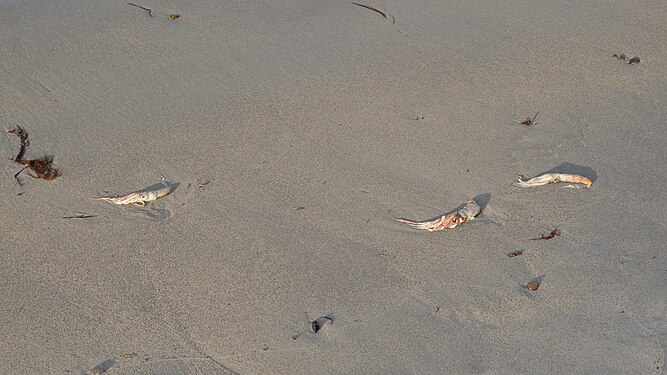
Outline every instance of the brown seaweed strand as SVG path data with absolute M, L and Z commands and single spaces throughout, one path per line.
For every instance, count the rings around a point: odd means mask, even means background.
M 35 175 L 28 173 L 31 177 L 49 180 L 55 179 L 61 175 L 60 171 L 53 167 L 52 160 L 50 160 L 46 157 L 35 159 L 25 159 L 23 158 L 27 150 L 27 148 L 30 144 L 28 132 L 18 125 L 14 130 L 7 131 L 8 134 L 13 134 L 20 138 L 21 144 L 20 150 L 13 160 L 20 164 L 26 165 Z M 17 176 L 26 168 L 23 168 L 14 176 L 21 187 L 23 185 Z
M 38 159 L 28 160 L 28 165 L 31 171 L 33 171 L 36 175 L 35 177 L 29 173 L 30 176 L 34 178 L 39 178 L 47 180 L 51 180 L 56 178 L 60 176 L 60 171 L 53 167 L 52 161 L 45 158 Z
M 16 156 L 13 160 L 19 163 L 24 164 L 28 164 L 22 159 L 27 149 L 30 144 L 29 137 L 28 139 L 29 135 L 22 127 L 18 126 L 13 130 L 7 131 L 8 134 L 13 134 L 20 138 L 21 145 L 20 150 Z

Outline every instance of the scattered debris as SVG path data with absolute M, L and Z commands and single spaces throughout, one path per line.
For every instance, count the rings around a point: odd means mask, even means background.
M 588 188 L 593 184 L 588 178 L 578 175 L 559 173 L 545 173 L 545 174 L 529 179 L 522 175 L 517 175 L 518 182 L 515 182 L 511 185 L 522 187 L 532 187 L 545 185 L 553 183 L 566 182 L 566 183 L 583 184 Z M 574 186 L 568 185 L 568 187 L 576 187 Z
M 466 222 L 474 219 L 480 212 L 480 206 L 473 200 L 468 200 L 465 206 L 459 211 L 444 215 L 438 218 L 432 220 L 419 222 L 401 218 L 395 218 L 395 220 L 405 223 L 416 229 L 422 229 L 430 232 L 444 230 L 444 229 L 453 228 Z
M 561 235 L 561 231 L 559 229 L 555 229 L 548 233 L 543 234 L 541 237 L 534 238 L 529 239 L 531 240 L 548 240 Z
M 640 63 L 640 58 L 638 57 L 634 57 L 628 60 L 626 60 L 626 55 L 622 53 L 620 54 L 613 54 L 612 57 L 625 61 L 629 64 L 638 63 Z
M 199 189 L 204 189 L 205 187 L 211 183 L 211 181 L 201 182 L 201 180 L 196 180 L 198 181 L 194 183 L 197 187 Z M 187 189 L 189 189 L 193 184 L 191 181 L 187 186 Z
M 426 118 L 422 115 L 417 116 L 411 117 L 412 120 L 422 120 Z
M 119 355 L 118 358 L 125 360 L 131 360 L 137 357 L 138 355 L 137 353 L 133 352 L 131 353 L 127 353 Z
M 515 252 L 511 252 L 507 254 L 508 257 L 512 257 L 521 256 L 523 253 L 523 251 L 513 251 Z
M 148 12 L 149 16 L 150 15 L 153 19 L 154 17 L 152 13 L 152 9 L 148 8 L 132 3 L 128 3 L 130 2 L 126 3 L 131 6 L 137 7 L 144 10 Z
M 20 149 L 17 155 L 12 160 L 20 164 L 27 165 L 14 175 L 14 176 L 20 186 L 24 186 L 18 175 L 28 167 L 35 175 L 28 173 L 31 177 L 49 180 L 55 179 L 61 175 L 60 171 L 54 167 L 52 158 L 47 156 L 37 159 L 24 159 L 24 156 L 30 143 L 28 132 L 18 125 L 14 130 L 7 131 L 8 134 L 14 134 L 20 139 L 21 143 Z
M 305 210 L 305 207 L 303 206 L 299 206 L 295 208 L 296 211 L 301 212 Z
M 352 2 L 352 4 L 357 6 L 365 8 L 375 12 L 381 15 L 386 19 L 388 19 L 388 17 L 386 13 L 374 7 L 358 3 L 354 2 Z M 395 23 L 395 20 L 393 16 L 392 19 L 392 23 Z
M 519 124 L 527 126 L 537 125 L 537 122 L 535 121 L 539 113 L 539 111 L 532 116 L 533 117 L 529 116 L 526 118 L 521 120 L 517 119 L 515 119 Z
M 170 20 L 177 20 L 181 18 L 181 15 L 179 14 L 171 14 L 167 16 Z
M 95 200 L 106 201 L 114 204 L 123 205 L 133 205 L 141 207 L 144 207 L 146 203 L 168 195 L 173 191 L 173 187 L 167 184 L 165 177 L 159 175 L 162 179 L 161 183 L 165 187 L 154 190 L 147 190 L 134 192 L 120 197 L 104 197 L 90 198 Z
M 315 320 L 310 323 L 312 332 L 315 333 L 319 332 L 326 322 L 329 321 L 332 325 L 333 323 L 333 319 L 327 316 L 323 316 Z
M 524 288 L 529 290 L 532 291 L 537 291 L 541 284 L 542 280 L 542 278 L 540 277 L 538 277 L 523 285 Z
M 71 216 L 61 217 L 64 219 L 83 219 L 97 217 L 97 215 L 81 214 L 77 214 Z

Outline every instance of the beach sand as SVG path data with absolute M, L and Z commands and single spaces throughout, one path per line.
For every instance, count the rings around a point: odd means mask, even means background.
M 346 2 L 314 1 L 219 2 L 215 1 L 136 2 L 152 12 L 118 1 L 0 1 L 0 151 L 2 155 L 0 183 L 0 374 L 662 374 L 667 340 L 667 198 L 666 193 L 667 6 L 664 1 L 610 1 L 410 2 L 391 0 L 368 3 L 386 15 Z M 19 150 L 18 138 L 4 133 L 18 125 L 30 132 L 29 158 L 52 155 L 63 176 L 49 182 L 22 175 L 23 187 L 13 176 L 22 166 L 10 160 Z M 393 218 L 428 219 L 456 209 L 472 197 L 483 207 L 476 221 L 439 233 L 417 232 Z M 143 208 L 117 206 L 87 198 L 132 192 L 158 183 L 162 173 L 177 190 Z M 510 186 L 517 173 L 532 177 L 551 170 L 581 174 L 593 180 L 591 189 L 566 189 L 560 184 L 526 189 Z M 615 52 L 642 58 L 632 66 L 612 57 Z M 529 241 L 557 227 L 562 235 L 547 241 Z M 514 121 L 538 112 L 537 125 L 526 127 Z M 543 281 L 536 292 L 521 287 L 537 276 Z M 313 334 L 310 322 L 326 315 L 322 329 Z

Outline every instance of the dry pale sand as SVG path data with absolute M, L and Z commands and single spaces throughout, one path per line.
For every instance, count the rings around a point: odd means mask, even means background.
M 386 12 L 387 17 L 345 1 L 138 1 L 154 14 L 119 0 L 1 0 L 0 5 L 0 169 L 0 374 L 662 374 L 667 343 L 667 199 L 666 195 L 667 3 L 663 0 L 633 1 L 379 1 L 367 3 Z M 19 150 L 17 138 L 3 133 L 19 125 L 30 132 L 29 158 L 52 154 L 64 175 L 51 182 L 24 177 L 23 188 L 13 179 L 20 166 L 9 159 Z M 472 196 L 484 206 L 478 220 L 442 233 L 420 233 L 392 220 L 395 216 L 424 219 L 455 209 Z M 174 193 L 141 209 L 91 201 L 88 197 L 127 193 L 159 182 L 158 172 L 178 186 Z M 528 190 L 509 186 L 517 172 L 531 176 L 550 170 L 581 173 L 595 181 L 591 189 L 572 190 L 553 185 Z M 539 111 L 538 125 L 526 128 L 512 120 Z M 308 322 L 325 315 L 334 320 L 313 334 Z M 548 241 L 528 241 L 556 227 L 563 235 Z M 538 276 L 544 280 L 536 292 L 528 292 L 521 285 Z M 641 64 L 628 65 L 610 55 L 641 56 Z M 64 219 L 75 214 L 96 215 L 86 219 Z M 511 251 L 524 251 L 521 257 L 508 258 Z

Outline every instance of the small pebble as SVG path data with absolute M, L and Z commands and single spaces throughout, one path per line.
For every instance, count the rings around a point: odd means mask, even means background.
M 524 288 L 529 290 L 532 291 L 537 291 L 540 285 L 540 280 L 536 278 L 529 282 L 524 285 Z

